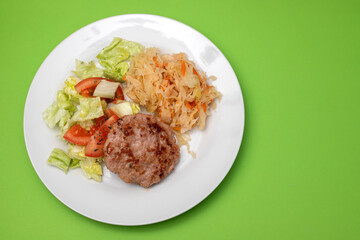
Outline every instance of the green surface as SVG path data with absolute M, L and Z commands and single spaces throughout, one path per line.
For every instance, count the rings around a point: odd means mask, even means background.
M 360 1 L 278 1 L 191 1 L 187 0 L 177 1 L 85 1 L 67 0 L 55 2 L 47 1 L 15 1 L 1 0 L 0 5 L 0 69 L 2 74 L 0 94 L 2 108 L 1 127 L 2 170 L 0 176 L 0 239 L 111 239 L 239 239 L 360 239 L 360 111 Z M 28 89 L 38 68 L 53 48 L 74 31 L 101 18 L 128 13 L 146 13 L 160 15 L 176 19 L 197 29 L 215 43 L 230 61 L 238 77 L 244 96 L 246 111 L 246 124 L 243 142 L 236 161 L 228 175 L 218 188 L 203 202 L 191 210 L 173 219 L 161 223 L 138 227 L 126 227 L 103 224 L 86 218 L 67 208 L 48 191 L 36 174 L 27 155 L 23 135 L 23 110 Z

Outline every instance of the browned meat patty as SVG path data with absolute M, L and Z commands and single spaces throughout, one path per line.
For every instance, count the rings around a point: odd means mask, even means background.
M 147 188 L 154 184 L 159 182 L 173 171 L 175 166 L 179 160 L 180 151 L 173 133 L 168 125 L 160 121 L 160 119 L 154 116 L 139 113 L 135 115 L 128 115 L 121 118 L 114 124 L 109 134 L 104 147 L 104 161 L 107 168 L 112 172 L 117 174 L 125 183 L 136 183 Z

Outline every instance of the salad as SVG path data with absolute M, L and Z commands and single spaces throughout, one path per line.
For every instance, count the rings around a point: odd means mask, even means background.
M 102 176 L 102 164 L 104 154 L 102 148 L 104 144 L 108 133 L 114 123 L 121 117 L 126 115 L 139 113 L 140 109 L 138 104 L 129 102 L 124 100 L 124 95 L 120 83 L 129 69 L 129 61 L 136 54 L 142 51 L 143 47 L 139 44 L 134 42 L 119 38 L 114 38 L 110 45 L 106 47 L 97 55 L 98 61 L 102 68 L 96 66 L 93 60 L 88 63 L 82 61 L 76 60 L 76 68 L 73 72 L 76 76 L 71 76 L 66 79 L 63 87 L 57 94 L 57 98 L 43 113 L 43 118 L 46 124 L 51 128 L 57 128 L 59 131 L 59 135 L 66 143 L 68 147 L 67 151 L 56 148 L 52 151 L 48 159 L 48 163 L 61 169 L 67 173 L 69 169 L 80 167 L 87 177 L 101 182 Z

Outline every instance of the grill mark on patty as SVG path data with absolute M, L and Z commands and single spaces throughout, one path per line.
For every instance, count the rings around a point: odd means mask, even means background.
M 149 123 L 147 124 L 150 130 L 153 134 L 155 133 L 159 133 L 163 131 L 163 129 L 156 123 Z
M 124 154 L 128 156 L 128 160 L 126 161 L 130 162 L 135 160 L 133 152 L 130 147 L 129 143 L 126 143 L 126 144 L 122 151 L 123 153 Z

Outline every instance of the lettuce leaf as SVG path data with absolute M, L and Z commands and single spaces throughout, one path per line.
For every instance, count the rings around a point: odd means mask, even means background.
M 73 113 L 71 118 L 67 119 L 66 123 L 62 126 L 59 125 L 61 132 L 63 136 L 69 128 L 75 124 L 78 123 L 84 128 L 89 128 L 92 124 L 93 126 L 93 119 L 97 118 L 104 115 L 102 104 L 102 103 L 99 97 L 93 98 L 85 98 L 81 97 L 79 100 L 80 104 L 78 109 Z
M 110 79 L 117 81 L 123 82 L 123 79 L 122 79 L 128 71 L 129 69 L 129 64 L 126 62 L 121 62 L 115 67 L 104 70 L 104 76 Z
M 109 46 L 105 47 L 97 56 L 101 65 L 105 68 L 104 75 L 109 78 L 119 81 L 123 81 L 122 79 L 124 75 L 128 72 L 129 66 L 128 62 L 124 62 L 136 54 L 142 52 L 143 46 L 135 42 L 129 41 L 121 38 L 115 37 Z
M 68 144 L 68 147 L 69 155 L 72 159 L 72 161 L 70 165 L 71 168 L 81 167 L 86 177 L 94 179 L 97 181 L 101 181 L 102 172 L 102 168 L 100 163 L 103 161 L 103 158 L 94 158 L 85 156 L 85 146 L 81 146 L 70 144 Z
M 101 182 L 102 178 L 102 169 L 101 164 L 96 161 L 97 160 L 86 158 L 88 159 L 82 160 L 80 161 L 80 165 L 87 178 L 97 180 L 95 181 Z
M 85 121 L 97 118 L 103 116 L 104 114 L 100 97 L 96 97 L 94 98 L 80 98 L 80 109 L 77 110 L 74 114 L 71 120 L 75 122 L 76 121 Z
M 56 101 L 55 101 L 43 112 L 42 116 L 45 122 L 50 128 L 54 128 L 58 122 L 59 122 L 61 118 L 63 113 L 59 113 L 59 109 L 58 105 Z
M 68 144 L 68 147 L 69 155 L 71 158 L 75 158 L 81 161 L 82 160 L 86 159 L 85 152 L 85 146 L 74 145 L 72 144 Z
M 72 169 L 80 167 L 80 160 L 75 158 L 73 158 L 71 159 L 70 168 Z
M 85 79 L 91 77 L 99 77 L 103 76 L 103 69 L 97 68 L 93 60 L 88 63 L 84 62 L 77 59 L 76 60 L 76 70 L 72 72 L 74 73 L 82 79 Z
M 139 104 L 133 103 L 131 103 L 132 113 L 134 115 L 140 112 L 140 108 Z
M 75 86 L 80 80 L 78 78 L 74 77 L 70 77 L 66 79 L 64 89 L 63 87 L 63 92 L 67 94 L 70 100 L 75 101 L 73 102 L 79 103 L 79 98 L 83 97 L 76 91 Z
M 48 162 L 49 164 L 59 168 L 65 172 L 66 173 L 67 173 L 71 160 L 67 153 L 62 150 L 58 148 L 54 148 L 50 155 L 48 159 Z
M 63 91 L 58 91 L 57 96 L 57 103 L 59 107 L 65 110 L 73 113 L 77 109 L 75 105 L 72 102 L 67 94 Z
M 67 94 L 62 91 L 59 91 L 57 97 L 57 101 L 55 101 L 43 112 L 42 116 L 46 124 L 51 128 L 53 128 L 58 124 L 61 130 L 64 127 L 72 116 L 76 109 L 76 106 L 72 103 Z

